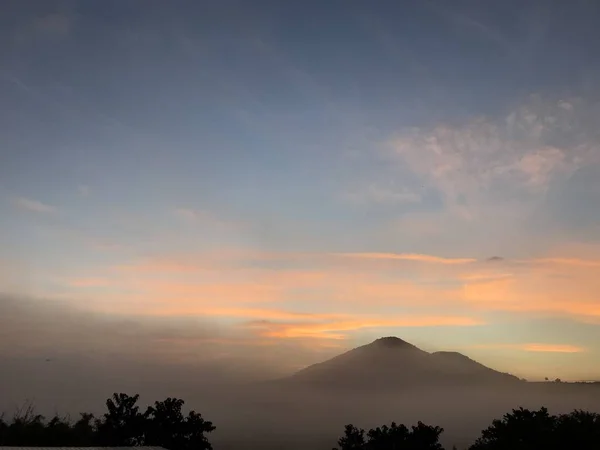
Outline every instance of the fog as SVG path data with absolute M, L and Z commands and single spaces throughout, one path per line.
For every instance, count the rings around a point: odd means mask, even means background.
M 443 386 L 420 388 L 401 386 L 393 390 L 380 391 L 365 380 L 365 389 L 329 389 L 280 383 L 273 381 L 292 373 L 294 364 L 308 364 L 325 359 L 339 351 L 312 352 L 300 346 L 277 349 L 252 346 L 252 334 L 232 334 L 213 323 L 184 320 L 165 322 L 156 319 L 140 320 L 110 318 L 58 303 L 15 296 L 3 295 L 0 302 L 0 409 L 9 415 L 26 401 L 33 403 L 38 411 L 46 415 L 57 413 L 75 415 L 79 412 L 103 413 L 105 400 L 114 392 L 139 393 L 141 406 L 172 396 L 185 399 L 187 408 L 195 409 L 218 427 L 209 439 L 219 449 L 288 448 L 332 448 L 347 422 L 366 429 L 394 421 L 410 425 L 419 421 L 444 427 L 442 442 L 447 445 L 467 446 L 493 419 L 518 406 L 533 408 L 547 406 L 552 413 L 566 412 L 576 408 L 594 410 L 600 405 L 600 389 L 593 385 L 572 385 L 564 383 L 524 383 L 517 386 L 457 387 Z

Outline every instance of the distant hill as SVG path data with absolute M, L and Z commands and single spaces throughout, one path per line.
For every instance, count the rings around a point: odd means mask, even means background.
M 282 381 L 286 383 L 325 387 L 329 389 L 342 388 L 367 389 L 374 388 L 399 388 L 423 386 L 484 385 L 503 383 L 520 383 L 519 379 L 512 375 L 493 370 L 457 352 L 440 352 L 428 353 L 405 341 L 396 337 L 383 337 L 369 344 L 354 349 L 321 363 L 315 364 L 303 369 Z

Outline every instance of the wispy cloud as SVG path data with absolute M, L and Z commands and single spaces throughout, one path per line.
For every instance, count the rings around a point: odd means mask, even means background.
M 553 263 L 505 258 L 492 264 L 484 259 L 415 254 L 367 253 L 350 254 L 265 252 L 240 249 L 235 250 L 133 260 L 124 265 L 80 275 L 66 286 L 63 294 L 85 299 L 86 308 L 105 314 L 152 317 L 209 317 L 219 321 L 241 325 L 250 321 L 261 336 L 270 338 L 300 336 L 347 338 L 362 329 L 378 329 L 415 326 L 469 326 L 487 321 L 497 313 L 505 311 L 526 320 L 555 317 L 580 322 L 600 321 L 597 293 L 600 289 L 596 265 L 573 264 L 574 256 L 549 258 Z
M 574 345 L 564 344 L 538 343 L 520 343 L 516 344 L 480 344 L 470 347 L 472 348 L 487 349 L 504 349 L 531 352 L 554 353 L 581 353 L 587 350 L 583 347 Z
M 233 229 L 239 228 L 243 224 L 228 220 L 227 220 L 209 211 L 190 208 L 184 208 L 176 208 L 173 213 L 180 218 L 192 223 L 204 226 L 208 226 L 216 228 Z
M 564 353 L 577 353 L 586 352 L 585 348 L 578 346 L 562 344 L 553 344 L 533 343 L 523 345 L 523 350 L 531 352 L 541 352 Z
M 526 103 L 501 119 L 480 117 L 459 125 L 439 125 L 429 128 L 414 128 L 402 131 L 390 140 L 389 151 L 385 154 L 397 165 L 398 179 L 402 179 L 403 169 L 418 174 L 427 185 L 436 188 L 443 196 L 448 206 L 466 209 L 472 214 L 491 200 L 494 204 L 512 197 L 518 192 L 528 195 L 544 193 L 555 180 L 565 179 L 586 163 L 598 162 L 598 153 L 592 149 L 599 143 L 594 131 L 587 126 L 586 114 L 598 114 L 589 107 L 576 99 L 550 101 L 533 96 Z
M 331 339 L 347 339 L 347 333 L 367 328 L 395 328 L 418 327 L 461 326 L 470 326 L 483 325 L 483 321 L 472 317 L 450 316 L 406 316 L 399 318 L 363 318 L 358 320 L 354 318 L 321 322 L 278 323 L 267 320 L 249 323 L 251 327 L 259 329 L 261 335 L 266 337 L 285 338 L 308 338 Z
M 344 198 L 352 203 L 363 204 L 373 203 L 386 205 L 405 204 L 418 203 L 422 200 L 422 196 L 418 193 L 406 187 L 397 187 L 393 185 L 385 185 L 374 183 L 364 188 L 345 194 Z
M 454 265 L 455 264 L 467 264 L 476 262 L 478 260 L 471 258 L 448 258 L 431 255 L 417 254 L 412 254 L 408 253 L 404 254 L 400 253 L 341 253 L 335 255 L 338 256 L 348 258 L 380 260 L 399 260 L 419 262 L 425 263 L 442 264 Z
M 22 197 L 18 197 L 13 199 L 13 204 L 20 209 L 32 212 L 41 213 L 53 213 L 57 211 L 55 207 L 48 205 L 36 200 Z
M 600 267 L 600 260 L 596 259 L 567 258 L 553 257 L 555 258 L 540 258 L 529 261 L 532 263 L 544 264 L 557 265 L 578 266 L 583 267 Z
M 178 208 L 175 210 L 175 214 L 183 218 L 190 220 L 195 220 L 211 218 L 213 217 L 207 213 L 203 211 L 194 210 L 189 208 Z
M 505 36 L 495 29 L 492 25 L 486 24 L 469 14 L 460 11 L 455 8 L 449 8 L 443 7 L 441 3 L 429 2 L 426 5 L 431 9 L 447 19 L 452 23 L 456 25 L 458 29 L 465 29 L 473 31 L 478 35 L 493 42 L 510 54 L 516 53 L 517 49 Z
M 104 287 L 110 285 L 110 281 L 105 278 L 95 277 L 97 278 L 82 278 L 72 279 L 68 281 L 68 285 L 73 287 L 82 288 L 87 288 Z

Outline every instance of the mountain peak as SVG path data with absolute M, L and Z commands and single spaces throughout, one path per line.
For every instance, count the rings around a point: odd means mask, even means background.
M 361 346 L 323 362 L 312 365 L 294 374 L 291 379 L 302 382 L 332 387 L 348 387 L 366 389 L 374 386 L 391 388 L 396 387 L 433 385 L 433 386 L 514 381 L 515 377 L 495 371 L 459 353 L 453 352 L 444 352 L 428 353 L 397 337 L 390 336 L 377 339 L 369 344 Z
M 410 345 L 409 343 L 397 337 L 393 336 L 389 336 L 387 337 L 383 337 L 379 338 L 372 342 L 373 345 L 390 347 L 403 346 Z

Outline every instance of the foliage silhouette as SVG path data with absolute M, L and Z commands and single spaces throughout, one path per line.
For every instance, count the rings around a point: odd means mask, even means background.
M 155 402 L 154 407 L 149 407 L 144 416 L 147 425 L 144 445 L 161 446 L 168 449 L 189 450 L 193 449 L 202 450 L 210 450 L 212 447 L 205 435 L 215 429 L 212 423 L 203 419 L 200 414 L 191 410 L 185 418 L 181 410 L 185 401 L 178 399 L 172 398 L 168 398 L 162 402 Z
M 439 437 L 444 430 L 439 427 L 426 425 L 419 421 L 417 426 L 412 426 L 410 430 L 403 424 L 398 425 L 393 421 L 390 426 L 385 425 L 369 430 L 365 437 L 365 431 L 350 424 L 345 426 L 345 435 L 338 440 L 339 450 L 444 450 L 439 441 Z
M 543 407 L 537 411 L 532 411 L 522 408 L 516 409 L 506 415 L 500 420 L 494 420 L 491 426 L 481 432 L 481 436 L 470 448 L 470 450 L 502 450 L 506 449 L 523 450 L 558 450 L 579 449 L 583 450 L 600 448 L 600 414 L 576 410 L 568 414 L 563 414 L 558 416 L 550 415 L 547 409 Z
M 28 404 L 17 410 L 10 423 L 0 416 L 0 446 L 78 447 L 93 446 L 137 446 L 144 445 L 161 446 L 171 450 L 212 450 L 211 444 L 205 435 L 215 429 L 212 423 L 203 419 L 201 415 L 191 410 L 186 417 L 182 414 L 183 399 L 169 398 L 162 402 L 157 402 L 142 414 L 137 405 L 138 395 L 115 394 L 106 401 L 107 411 L 100 419 L 89 413 L 82 413 L 74 424 L 66 417 L 56 415 L 47 421 L 43 416 L 36 414 L 32 405 Z
M 115 393 L 112 398 L 107 399 L 106 404 L 108 412 L 104 414 L 103 420 L 97 420 L 96 425 L 98 432 L 98 436 L 99 444 L 105 446 L 131 446 L 142 445 L 144 438 L 144 418 L 136 404 L 140 395 L 129 396 L 123 393 L 119 394 Z
M 193 410 L 185 416 L 182 410 L 185 401 L 175 398 L 168 398 L 163 401 L 157 401 L 142 413 L 137 403 L 139 395 L 115 394 L 106 401 L 107 412 L 98 418 L 89 413 L 82 413 L 77 421 L 73 422 L 67 417 L 56 415 L 48 420 L 36 413 L 32 405 L 27 403 L 15 413 L 10 421 L 0 414 L 0 446 L 76 447 L 97 446 L 159 446 L 171 450 L 213 450 L 206 434 L 215 430 L 215 426 Z M 543 407 L 538 410 L 515 409 L 496 420 L 484 430 L 469 450 L 583 450 L 600 449 L 600 414 L 578 410 L 568 414 L 550 415 L 547 409 Z M 425 425 L 421 422 L 409 428 L 404 425 L 393 423 L 365 431 L 350 424 L 345 426 L 344 434 L 338 441 L 339 450 L 444 450 L 438 439 L 444 430 L 436 426 Z

